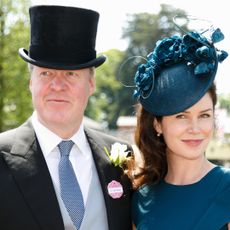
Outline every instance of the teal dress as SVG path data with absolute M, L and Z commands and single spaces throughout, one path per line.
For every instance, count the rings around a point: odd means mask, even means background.
M 138 230 L 227 230 L 227 223 L 230 222 L 230 169 L 217 166 L 198 182 L 190 185 L 175 185 L 169 184 L 163 181 L 156 185 L 147 185 L 143 186 L 133 194 L 132 209 L 133 221 L 137 229 Z

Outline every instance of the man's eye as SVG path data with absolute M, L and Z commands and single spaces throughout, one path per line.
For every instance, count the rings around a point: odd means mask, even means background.
M 40 73 L 40 76 L 51 76 L 52 75 L 51 72 L 47 71 L 44 71 Z
M 74 78 L 78 77 L 78 74 L 75 72 L 70 72 L 72 71 L 66 73 L 67 78 L 68 77 L 72 77 Z

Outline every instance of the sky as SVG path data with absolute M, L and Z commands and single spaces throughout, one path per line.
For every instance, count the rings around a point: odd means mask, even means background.
M 156 14 L 159 10 L 162 3 L 171 5 L 173 7 L 185 10 L 188 14 L 200 18 L 211 21 L 215 27 L 219 27 L 225 36 L 225 39 L 215 45 L 219 49 L 223 49 L 229 53 L 229 56 L 223 63 L 219 64 L 216 80 L 218 94 L 230 94 L 230 27 L 228 22 L 230 13 L 229 9 L 226 5 L 226 0 L 211 1 L 193 0 L 32 0 L 33 5 L 42 4 L 67 5 L 86 8 L 98 11 L 100 15 L 98 30 L 96 48 L 97 52 L 102 53 L 113 48 L 124 50 L 127 46 L 127 42 L 121 38 L 122 34 L 122 29 L 126 24 L 128 14 L 147 12 Z

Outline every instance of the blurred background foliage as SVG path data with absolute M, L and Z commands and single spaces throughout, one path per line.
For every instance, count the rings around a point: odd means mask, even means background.
M 173 16 L 187 14 L 183 10 L 175 8 L 169 5 L 162 4 L 161 9 L 158 14 L 141 13 L 139 14 L 129 14 L 127 22 L 123 30 L 123 39 L 126 39 L 128 43 L 127 49 L 123 51 L 114 49 L 108 51 L 104 53 L 108 58 L 106 63 L 96 70 L 97 89 L 94 95 L 90 99 L 85 115 L 102 124 L 109 129 L 116 129 L 116 123 L 119 116 L 130 116 L 135 115 L 135 102 L 132 97 L 133 91 L 133 87 L 126 87 L 123 85 L 133 85 L 133 80 L 136 63 L 131 61 L 127 65 L 123 64 L 131 57 L 136 56 L 145 56 L 152 51 L 157 40 L 161 39 L 162 37 L 169 36 L 180 33 L 173 23 Z M 0 132 L 17 126 L 26 120 L 32 113 L 32 107 L 30 94 L 28 86 L 29 82 L 29 76 L 26 63 L 18 56 L 18 48 L 23 47 L 28 48 L 29 44 L 29 20 L 28 9 L 31 3 L 29 0 L 0 0 L 0 97 Z M 224 98 L 221 102 L 220 98 L 222 108 L 227 108 L 230 112 L 230 98 Z
M 27 65 L 21 61 L 17 53 L 19 47 L 28 46 L 29 42 L 29 24 L 27 12 L 30 4 L 30 0 L 19 0 L 15 1 L 11 0 L 0 0 L 0 131 L 3 131 L 21 124 L 31 113 L 32 108 L 28 86 L 28 76 Z

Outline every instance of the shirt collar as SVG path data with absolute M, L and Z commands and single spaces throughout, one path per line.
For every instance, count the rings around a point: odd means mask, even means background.
M 39 122 L 38 118 L 37 113 L 35 110 L 32 115 L 32 123 L 37 137 L 43 153 L 46 156 L 53 151 L 62 140 L 59 136 L 54 133 Z M 81 124 L 78 131 L 70 138 L 77 146 L 82 154 L 87 154 L 85 150 L 87 145 L 88 148 L 88 144 L 89 146 L 84 130 L 84 126 L 82 122 Z
M 89 143 L 88 142 L 85 134 L 84 127 L 83 123 L 81 123 L 81 124 L 78 131 L 72 136 L 71 140 L 76 144 L 80 151 L 83 155 L 87 154 L 86 148 L 87 149 L 89 147 Z

